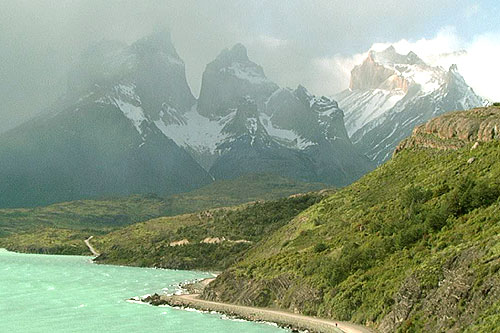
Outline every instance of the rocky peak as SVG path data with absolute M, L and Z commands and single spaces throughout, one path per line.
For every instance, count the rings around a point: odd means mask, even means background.
M 248 53 L 246 47 L 240 43 L 236 43 L 232 48 L 223 50 L 216 59 L 215 61 L 219 63 L 219 65 L 228 66 L 235 62 L 249 62 Z
M 423 90 L 434 89 L 442 83 L 446 72 L 439 67 L 432 67 L 428 65 L 412 51 L 405 55 L 397 53 L 394 47 L 392 46 L 383 51 L 377 52 L 373 50 L 369 51 L 368 56 L 362 64 L 355 67 L 351 72 L 350 90 L 357 90 L 381 89 L 390 91 L 399 89 L 406 93 L 408 92 L 411 85 L 415 84 L 420 85 Z
M 380 87 L 384 82 L 392 77 L 396 74 L 395 70 L 388 68 L 381 64 L 377 62 L 374 53 L 370 52 L 368 56 L 362 64 L 354 67 L 351 72 L 350 87 L 349 85 L 350 90 L 357 90 L 376 89 Z
M 253 99 L 246 97 L 241 99 L 239 104 L 232 119 L 228 121 L 222 130 L 226 134 L 234 135 L 239 136 L 248 134 L 254 137 L 260 134 L 267 135 L 264 127 L 260 121 L 259 116 L 257 105 Z
M 411 65 L 420 64 L 424 64 L 424 62 L 417 54 L 412 51 L 405 55 L 397 52 L 393 45 L 380 52 L 373 51 L 372 49 L 369 53 L 369 57 L 373 59 L 373 61 L 377 62 L 381 64 L 404 64 Z
M 472 142 L 484 142 L 500 139 L 500 107 L 490 106 L 464 111 L 449 113 L 430 120 L 426 123 L 415 128 L 411 136 L 400 143 L 396 149 L 395 154 L 405 149 L 416 148 L 453 149 L 458 149 Z
M 170 31 L 166 30 L 162 30 L 151 34 L 137 41 L 132 45 L 132 49 L 137 53 L 141 55 L 161 52 L 162 53 L 169 55 L 178 60 L 182 61 L 177 52 L 172 42 L 171 35 Z
M 456 64 L 452 64 L 449 69 L 449 72 L 458 72 L 458 66 Z
M 141 108 L 147 118 L 155 121 L 168 111 L 184 113 L 192 107 L 195 101 L 187 82 L 184 63 L 178 55 L 172 42 L 169 31 L 161 31 L 145 37 L 130 45 L 114 41 L 102 41 L 92 46 L 82 54 L 81 61 L 69 75 L 68 94 L 67 99 L 74 101 L 85 100 L 85 102 L 119 100 L 128 105 L 133 100 L 133 107 Z
M 276 84 L 270 81 L 266 76 L 262 67 L 249 59 L 246 48 L 241 44 L 237 44 L 230 49 L 227 49 L 221 52 L 218 57 L 207 66 L 203 74 L 202 83 L 198 105 L 198 110 L 200 114 L 213 119 L 223 117 L 227 115 L 235 108 L 239 105 L 241 99 L 248 96 L 255 101 L 259 110 L 264 110 L 264 103 L 274 91 L 279 88 Z

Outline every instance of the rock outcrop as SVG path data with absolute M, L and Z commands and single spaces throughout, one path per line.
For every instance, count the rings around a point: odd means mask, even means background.
M 477 143 L 500 139 L 500 107 L 490 106 L 490 107 L 471 109 L 473 110 L 449 113 L 431 120 L 426 123 L 415 128 L 412 135 L 408 138 L 400 143 L 396 149 L 395 154 L 404 149 L 419 147 L 420 148 L 449 149 L 458 149 L 470 143 L 475 142 Z

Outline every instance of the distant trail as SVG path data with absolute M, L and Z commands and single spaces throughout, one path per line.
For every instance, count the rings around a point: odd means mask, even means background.
M 280 324 L 288 324 L 321 332 L 344 333 L 372 333 L 373 331 L 366 327 L 347 322 L 338 321 L 306 316 L 278 310 L 263 308 L 250 307 L 204 300 L 200 299 L 198 294 L 188 294 L 186 295 L 171 296 L 167 298 L 167 303 L 173 306 L 178 306 L 191 307 L 203 310 L 231 313 L 236 314 L 250 320 L 260 320 L 274 322 Z
M 97 252 L 90 243 L 90 241 L 93 237 L 94 236 L 90 236 L 89 238 L 84 241 L 86 245 L 94 256 L 96 257 L 100 255 L 101 254 Z

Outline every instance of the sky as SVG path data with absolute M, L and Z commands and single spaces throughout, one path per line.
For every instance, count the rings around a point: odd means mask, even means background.
M 281 86 L 295 87 L 300 83 L 316 94 L 332 95 L 348 87 L 351 68 L 361 61 L 369 49 L 394 44 L 399 52 L 414 51 L 427 61 L 447 67 L 451 61 L 458 63 L 459 70 L 478 93 L 491 100 L 500 101 L 500 91 L 496 83 L 500 75 L 498 56 L 500 52 L 500 6 L 497 0 L 383 0 L 174 0 L 0 0 L 0 131 L 7 130 L 32 117 L 50 105 L 65 90 L 67 73 L 78 60 L 80 54 L 91 44 L 104 39 L 115 39 L 130 43 L 160 28 L 169 28 L 178 53 L 185 60 L 188 81 L 196 97 L 199 92 L 204 67 L 217 56 L 221 50 L 240 42 L 247 46 L 250 59 L 264 67 L 267 76 Z M 436 54 L 448 53 L 466 49 L 466 55 L 437 60 Z

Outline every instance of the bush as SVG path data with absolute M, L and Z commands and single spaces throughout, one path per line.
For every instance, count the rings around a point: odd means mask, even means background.
M 404 229 L 397 235 L 396 240 L 396 246 L 400 249 L 402 249 L 411 245 L 421 239 L 424 233 L 422 226 L 418 225 L 412 225 L 405 229 Z
M 426 214 L 425 221 L 426 227 L 430 230 L 434 231 L 438 231 L 440 230 L 446 225 L 449 214 L 448 211 L 448 207 L 439 207 L 431 210 Z
M 409 210 L 410 214 L 415 214 L 419 209 L 421 204 L 426 202 L 431 199 L 433 195 L 432 191 L 423 188 L 419 186 L 410 186 L 402 195 L 402 204 L 404 208 Z
M 457 188 L 453 191 L 448 199 L 448 204 L 450 211 L 450 213 L 456 216 L 460 216 L 466 214 L 476 208 L 489 206 L 499 198 L 500 194 L 500 187 L 495 184 L 490 185 L 483 181 L 478 183 L 469 176 L 461 181 Z
M 317 243 L 314 248 L 314 252 L 319 253 L 324 251 L 329 247 L 326 244 L 322 243 Z

